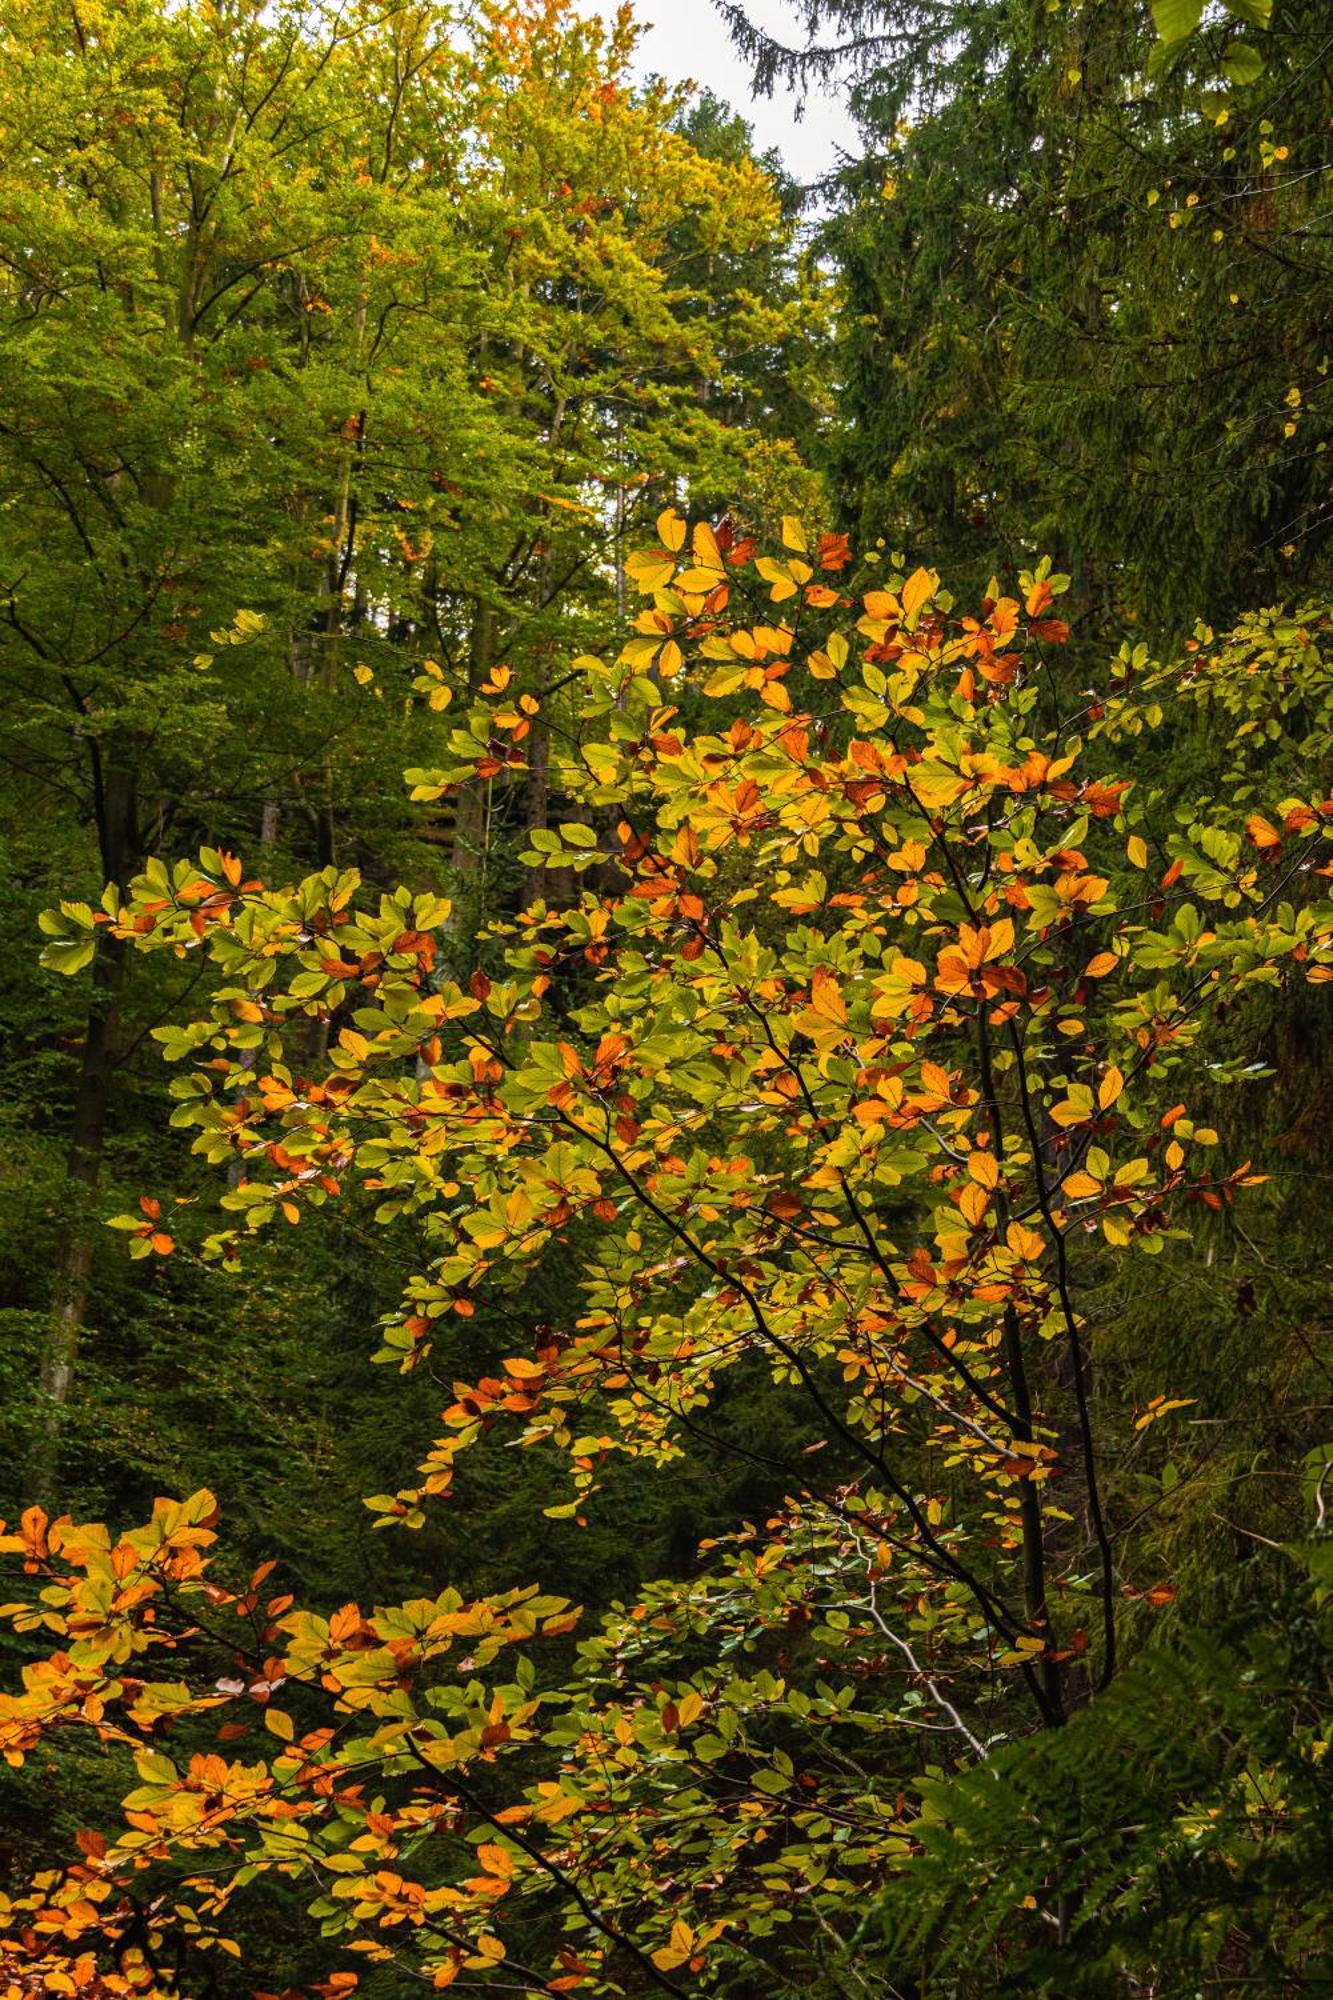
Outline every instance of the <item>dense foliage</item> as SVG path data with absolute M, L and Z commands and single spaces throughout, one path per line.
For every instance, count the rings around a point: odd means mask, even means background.
M 799 193 L 723 104 L 632 83 L 635 29 L 540 5 L 321 10 L 11 4 L 0 106 L 0 485 L 8 534 L 0 639 L 0 834 L 8 862 L 3 1350 L 0 1995 L 388 1999 L 411 1992 L 884 1996 L 1307 1994 L 1331 1980 L 1328 1178 L 1333 1165 L 1333 606 L 1326 561 L 1326 151 L 1332 50 L 1315 6 L 947 6 L 808 0 L 806 26 L 843 53 L 785 57 L 733 16 L 763 75 L 838 73 L 865 143 L 802 234 Z
M 1182 638 L 1199 615 L 1228 620 L 1250 606 L 1330 581 L 1330 188 L 1333 64 L 1328 7 L 1315 0 L 1240 0 L 1202 12 L 1188 1 L 992 0 L 981 6 L 908 0 L 809 0 L 803 11 L 821 47 L 843 51 L 837 61 L 782 54 L 741 25 L 744 43 L 782 73 L 846 75 L 858 111 L 865 152 L 842 173 L 825 232 L 845 288 L 836 359 L 842 420 L 832 469 L 841 505 L 862 534 L 921 549 L 979 587 L 994 567 L 1048 549 L 1073 576 L 1082 629 L 1102 643 L 1129 625 Z

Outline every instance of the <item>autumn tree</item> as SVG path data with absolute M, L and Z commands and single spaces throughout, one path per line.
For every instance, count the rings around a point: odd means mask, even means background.
M 1134 1463 L 1191 1418 L 1170 1376 L 1128 1396 L 1113 1343 L 1129 1274 L 1188 1267 L 1193 1232 L 1263 1196 L 1264 1177 L 1200 1110 L 1251 1064 L 1247 1011 L 1267 994 L 1331 980 L 1328 610 L 1263 615 L 1160 666 L 1127 646 L 1072 716 L 1046 668 L 1068 636 L 1048 562 L 961 611 L 933 571 L 893 572 L 789 518 L 779 553 L 669 510 L 628 571 L 644 605 L 618 658 L 582 657 L 575 726 L 547 739 L 571 818 L 533 834 L 531 865 L 568 867 L 587 885 L 573 905 L 530 900 L 491 935 L 503 964 L 458 968 L 447 900 L 409 887 L 370 897 L 350 869 L 271 888 L 215 847 L 50 918 L 56 963 L 104 931 L 135 952 L 206 963 L 211 993 L 190 1025 L 160 1028 L 181 1128 L 208 1162 L 237 1165 L 211 1234 L 149 1197 L 117 1221 L 133 1256 L 243 1260 L 256 1232 L 293 1226 L 361 1182 L 384 1220 L 425 1215 L 437 1250 L 383 1330 L 381 1357 L 409 1373 L 441 1363 L 460 1379 L 416 1475 L 366 1504 L 389 1533 L 409 1532 L 464 1491 L 468 1456 L 493 1428 L 564 1463 L 569 1493 L 547 1511 L 590 1518 L 615 1458 L 666 1479 L 688 1445 L 735 1451 L 734 1406 L 769 1379 L 800 1417 L 802 1445 L 774 1465 L 786 1502 L 587 1630 L 570 1665 L 574 1607 L 532 1589 L 471 1599 L 438 1589 L 378 1610 L 302 1608 L 269 1576 L 213 1572 L 216 1503 L 202 1492 L 126 1536 L 30 1510 L 3 1546 L 30 1582 L 9 1615 L 57 1640 L 0 1710 L 11 1758 L 89 1731 L 138 1769 L 121 1828 L 87 1832 L 80 1862 L 16 1893 L 6 1945 L 14 1982 L 171 1995 L 231 1941 L 228 1912 L 259 1881 L 298 1884 L 321 1930 L 365 1975 L 567 1992 L 859 1990 L 857 1934 L 867 1897 L 916 1868 L 932 1811 L 930 1773 L 985 1764 L 1003 1742 L 1093 1716 L 1178 1590 L 1131 1492 Z M 501 771 L 520 781 L 549 690 L 497 675 L 412 787 L 422 801 Z M 1212 801 L 1179 811 L 1122 772 L 1122 755 L 1190 708 L 1229 715 L 1237 748 Z M 513 1291 L 555 1255 L 572 1259 L 580 1294 L 530 1348 L 479 1370 L 465 1360 L 478 1298 Z M 1019 1921 L 1066 1937 L 1072 1862 L 1029 1869 Z M 1304 1717 L 1290 1755 L 1318 1757 Z M 1288 1471 L 1290 1534 L 1305 1503 Z

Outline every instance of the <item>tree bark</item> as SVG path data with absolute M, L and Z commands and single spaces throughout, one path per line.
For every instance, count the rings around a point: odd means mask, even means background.
M 450 866 L 468 903 L 477 903 L 482 890 L 487 832 L 487 782 L 476 778 L 465 781 L 458 789 Z M 475 692 L 488 678 L 495 663 L 496 623 L 493 608 L 478 600 L 474 613 L 471 637 L 468 679 L 469 694 Z
M 42 1407 L 34 1438 L 31 1480 L 38 1499 L 50 1498 L 58 1474 L 60 1434 L 86 1318 L 98 1227 L 95 1198 L 101 1178 L 107 1116 L 116 1066 L 121 997 L 126 971 L 126 946 L 99 929 L 92 968 L 92 983 L 68 1155 L 64 1240 L 58 1256 L 47 1336 L 38 1368 Z M 121 881 L 133 867 L 137 840 L 134 777 L 127 763 L 106 760 L 94 745 L 94 786 L 102 868 L 107 881 Z

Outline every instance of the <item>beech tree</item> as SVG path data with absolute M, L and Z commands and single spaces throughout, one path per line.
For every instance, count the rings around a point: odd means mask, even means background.
M 747 492 L 753 506 L 789 502 L 810 486 L 793 445 L 698 406 L 701 382 L 727 383 L 735 354 L 798 339 L 796 302 L 709 277 L 698 251 L 723 263 L 789 239 L 770 181 L 751 159 L 706 160 L 675 127 L 679 98 L 631 86 L 632 25 L 581 21 L 568 6 L 359 8 L 52 7 L 35 0 L 5 14 L 6 87 L 0 98 L 0 501 L 7 523 L 0 663 L 10 695 L 0 733 L 5 755 L 50 802 L 73 798 L 95 833 L 97 880 L 130 879 L 156 843 L 247 842 L 323 864 L 360 859 L 411 749 L 401 723 L 415 680 L 427 675 L 438 703 L 485 681 L 495 660 L 570 652 L 608 591 L 606 552 L 667 479 Z M 99 931 L 70 1132 L 66 1238 L 55 1279 L 34 1476 L 54 1482 L 57 1428 L 87 1307 L 103 1146 L 118 1064 L 159 1007 L 126 1000 L 123 940 Z M 485 844 L 484 788 L 464 790 L 449 859 L 474 873 Z M 534 757 L 529 815 L 542 825 L 546 789 Z
M 84 1733 L 135 1768 L 122 1827 L 89 1828 L 68 1868 L 14 1890 L 2 1949 L 15 1990 L 176 1995 L 201 1989 L 255 1883 L 295 1882 L 330 1949 L 326 1996 L 385 1975 L 430 1985 L 612 1994 L 859 1986 L 856 1939 L 868 1895 L 910 1874 L 929 1828 L 927 1772 L 984 1765 L 1005 1736 L 1051 1734 L 1104 1697 L 1173 1594 L 1117 1484 L 1123 1459 L 1188 1418 L 1169 1377 L 1137 1404 L 1098 1365 L 1121 1274 L 1141 1260 L 1187 1260 L 1198 1222 L 1251 1199 L 1263 1177 L 1198 1109 L 1252 1061 L 1245 1010 L 1269 991 L 1332 981 L 1329 612 L 1264 613 L 1162 665 L 1128 646 L 1073 709 L 1058 675 L 1065 579 L 1044 562 L 962 610 L 929 568 L 905 574 L 789 517 L 778 552 L 667 509 L 656 546 L 626 564 L 643 606 L 618 658 L 580 657 L 574 718 L 545 740 L 570 818 L 531 834 L 532 893 L 477 941 L 469 973 L 445 897 L 407 885 L 377 897 L 337 866 L 272 887 L 215 847 L 49 916 L 50 962 L 75 971 L 98 938 L 209 968 L 198 1018 L 156 1032 L 176 1075 L 174 1122 L 228 1178 L 216 1230 L 151 1192 L 115 1223 L 135 1257 L 243 1260 L 250 1237 L 367 1185 L 383 1222 L 423 1214 L 438 1250 L 382 1330 L 381 1358 L 407 1371 L 441 1364 L 460 1378 L 416 1473 L 366 1504 L 390 1534 L 460 1501 L 469 1450 L 493 1428 L 567 1466 L 569 1494 L 549 1511 L 588 1516 L 613 1456 L 665 1477 L 688 1439 L 734 1449 L 727 1408 L 769 1376 L 800 1415 L 804 1447 L 778 1466 L 787 1501 L 592 1627 L 537 1586 L 466 1601 L 433 1578 L 399 1606 L 301 1606 L 270 1572 L 228 1577 L 210 1493 L 167 1502 L 128 1534 L 31 1509 L 0 1545 L 25 1583 L 7 1615 L 47 1645 L 0 1707 L 0 1740 L 12 1762 Z M 436 765 L 408 773 L 420 802 L 476 782 L 521 788 L 552 696 L 538 675 L 495 665 Z M 1213 801 L 1175 813 L 1120 767 L 1126 749 L 1193 706 L 1226 718 L 1233 759 Z M 561 1254 L 579 1274 L 579 1294 L 529 1351 L 466 1361 L 475 1301 Z M 1023 1907 L 1064 1936 L 1064 1868 L 1055 1856 Z M 566 908 L 541 896 L 552 866 L 585 885 Z M 1224 1816 L 1190 1834 L 1223 1865 Z M 1320 1754 L 1302 1722 L 1292 1755 Z

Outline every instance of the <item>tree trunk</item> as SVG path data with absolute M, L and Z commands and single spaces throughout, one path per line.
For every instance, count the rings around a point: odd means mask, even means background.
M 95 1238 L 92 1199 L 99 1183 L 107 1107 L 115 1061 L 114 1046 L 125 967 L 123 942 L 100 935 L 93 967 L 93 992 L 86 1026 L 67 1168 L 69 1230 L 57 1270 L 51 1329 L 39 1372 L 42 1392 L 57 1408 L 67 1403 L 80 1330 L 84 1322 Z M 54 1412 L 50 1412 L 47 1429 L 54 1428 Z
M 487 781 L 475 778 L 465 781 L 458 789 L 450 865 L 461 889 L 459 900 L 474 906 L 467 913 L 475 922 L 484 888 L 484 865 L 487 837 Z M 468 693 L 473 693 L 488 679 L 495 662 L 496 625 L 493 609 L 478 600 L 472 626 L 468 679 Z
M 38 1499 L 50 1498 L 57 1477 L 62 1416 L 68 1403 L 87 1307 L 98 1229 L 95 1195 L 100 1184 L 107 1114 L 117 1060 L 116 1046 L 126 965 L 126 946 L 99 929 L 92 969 L 92 985 L 67 1163 L 66 1234 L 57 1260 L 50 1321 L 38 1371 L 42 1407 L 34 1438 L 31 1478 Z M 134 776 L 128 767 L 114 762 L 104 769 L 100 752 L 93 750 L 100 854 L 106 880 L 121 882 L 134 865 L 136 836 Z

